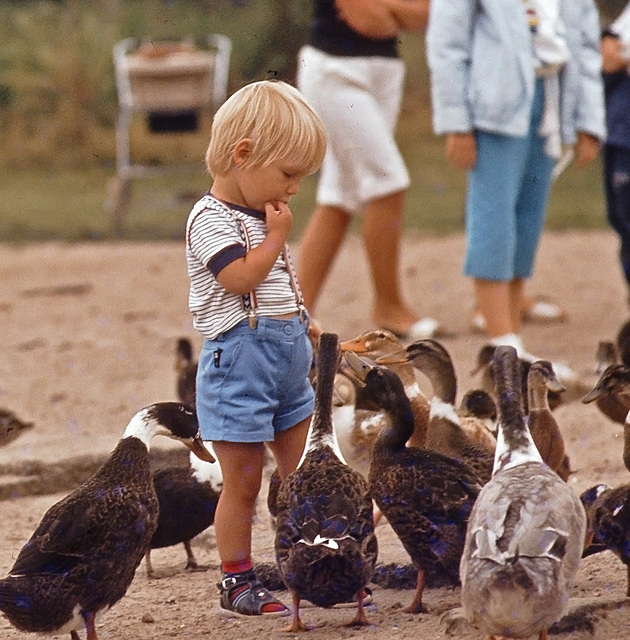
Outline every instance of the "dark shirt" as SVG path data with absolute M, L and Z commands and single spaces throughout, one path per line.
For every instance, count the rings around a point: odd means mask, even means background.
M 607 135 L 606 144 L 630 149 L 630 75 L 626 69 L 619 72 L 603 74 L 605 94 Z M 618 37 L 617 35 L 605 29 L 602 36 Z
M 311 24 L 308 44 L 331 55 L 340 56 L 378 56 L 394 58 L 398 57 L 398 38 L 374 39 L 365 37 L 353 30 L 339 18 L 334 0 L 313 0 L 314 12 Z

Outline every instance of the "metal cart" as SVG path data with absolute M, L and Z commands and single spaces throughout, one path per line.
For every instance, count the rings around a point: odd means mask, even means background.
M 161 175 L 167 172 L 190 170 L 191 164 L 151 166 L 133 162 L 130 144 L 130 130 L 135 116 L 146 118 L 148 135 L 163 135 L 194 132 L 204 111 L 213 115 L 226 98 L 231 48 L 230 38 L 219 34 L 210 34 L 201 38 L 189 38 L 179 41 L 157 41 L 145 39 L 128 38 L 116 43 L 113 53 L 119 109 L 116 131 L 116 161 L 117 175 L 109 182 L 106 209 L 111 214 L 113 230 L 116 235 L 121 235 L 124 225 L 125 210 L 131 196 L 131 180 Z

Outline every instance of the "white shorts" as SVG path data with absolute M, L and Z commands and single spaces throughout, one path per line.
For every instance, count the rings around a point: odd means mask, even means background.
M 361 213 L 364 203 L 408 189 L 410 181 L 408 172 L 395 140 L 395 130 L 399 114 L 404 86 L 405 64 L 401 59 L 381 57 L 354 57 L 332 56 L 310 46 L 304 46 L 299 54 L 297 84 L 299 89 L 324 122 L 327 135 L 327 150 L 322 166 L 317 192 L 317 204 L 338 207 L 352 214 Z

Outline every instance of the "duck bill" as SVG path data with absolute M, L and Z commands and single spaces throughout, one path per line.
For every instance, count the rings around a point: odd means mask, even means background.
M 581 402 L 585 404 L 591 403 L 601 397 L 602 393 L 598 387 L 595 387 L 584 396 L 582 397 Z
M 348 366 L 344 369 L 343 373 L 362 386 L 365 386 L 365 380 L 369 371 L 373 369 L 373 365 L 368 362 L 352 351 L 349 351 L 344 353 L 345 360 Z
M 206 462 L 213 463 L 217 461 L 207 448 L 204 443 L 199 434 L 197 434 L 193 439 L 189 440 L 184 443 L 198 458 Z
M 547 380 L 547 389 L 552 392 L 559 393 L 566 391 L 566 387 L 555 377 Z
M 360 353 L 367 353 L 367 347 L 364 339 L 358 338 L 353 339 L 344 341 L 339 344 L 340 348 L 343 353 L 349 352 Z
M 409 357 L 407 351 L 404 349 L 388 354 L 382 355 L 376 359 L 376 363 L 380 365 L 384 365 L 409 364 Z

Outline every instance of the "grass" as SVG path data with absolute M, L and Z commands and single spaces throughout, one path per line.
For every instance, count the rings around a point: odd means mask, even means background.
M 105 206 L 110 182 L 115 175 L 114 131 L 106 117 L 102 118 L 103 125 L 84 137 L 83 155 L 87 160 L 81 164 L 64 162 L 68 139 L 74 139 L 71 125 L 81 119 L 67 116 L 66 126 L 55 133 L 53 158 L 35 166 L 27 161 L 10 164 L 0 172 L 0 241 L 15 243 L 54 239 L 68 241 L 112 239 L 112 219 Z M 406 206 L 405 227 L 432 234 L 445 234 L 462 231 L 465 176 L 448 167 L 443 156 L 444 141 L 432 134 L 428 71 L 426 67 L 423 37 L 409 34 L 403 38 L 401 50 L 408 67 L 407 88 L 398 131 L 400 145 L 412 178 Z M 124 238 L 131 240 L 156 240 L 182 238 L 186 219 L 192 204 L 211 184 L 201 164 L 207 140 L 206 132 L 199 138 L 167 136 L 158 141 L 148 140 L 141 126 L 135 130 L 136 149 L 142 149 L 150 162 L 179 150 L 188 160 L 200 163 L 190 175 L 169 174 L 160 178 L 137 180 L 132 182 L 132 197 L 127 208 Z M 546 228 L 557 230 L 573 228 L 606 228 L 600 161 L 581 171 L 571 165 L 553 186 Z M 314 204 L 316 178 L 308 177 L 291 205 L 295 220 L 292 238 L 297 238 L 302 233 Z M 230 23 L 215 26 L 234 38 L 234 66 L 241 70 L 253 67 L 255 56 L 249 57 L 243 29 L 230 33 Z M 47 133 L 36 127 L 14 148 L 26 155 L 28 145 L 35 147 L 47 139 Z M 243 11 L 263 33 L 268 28 L 269 17 L 263 12 L 254 12 L 245 2 Z M 55 40 L 41 57 L 42 80 L 49 78 L 55 47 L 61 46 Z M 153 33 L 160 25 L 149 22 L 146 13 L 138 13 L 136 31 Z M 30 36 L 21 39 L 27 42 L 37 42 L 34 20 L 18 23 Z M 101 53 L 94 55 L 99 60 L 110 56 L 109 45 L 100 42 Z M 113 92 L 113 78 L 109 76 L 109 85 L 100 89 L 106 94 Z M 189 25 L 177 23 L 177 33 L 191 30 Z M 49 9 L 50 5 L 42 4 L 35 7 Z M 238 80 L 236 68 L 232 75 Z

